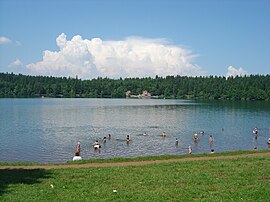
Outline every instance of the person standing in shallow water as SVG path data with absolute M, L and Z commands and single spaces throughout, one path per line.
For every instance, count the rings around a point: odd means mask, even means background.
M 126 141 L 128 144 L 130 140 L 130 136 L 128 134 L 126 137 Z
M 256 126 L 253 130 L 253 134 L 254 134 L 256 140 L 258 137 L 258 130 Z
M 80 146 L 80 142 L 78 142 L 77 145 L 75 153 L 76 156 L 80 156 L 81 147 Z
M 176 138 L 175 144 L 177 147 L 179 143 L 178 138 Z
M 194 134 L 194 142 L 197 142 L 198 140 L 198 135 L 196 131 Z
M 192 147 L 190 145 L 188 148 L 188 153 L 191 154 L 192 154 Z
M 210 147 L 212 147 L 214 140 L 212 135 L 209 136 L 209 141 Z

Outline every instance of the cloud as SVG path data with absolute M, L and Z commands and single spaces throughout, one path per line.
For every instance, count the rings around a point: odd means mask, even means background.
M 10 39 L 6 37 L 2 37 L 4 36 L 0 37 L 0 45 L 5 45 L 9 44 L 17 46 L 21 46 L 22 45 L 21 42 L 17 41 L 13 41 Z
M 8 67 L 22 67 L 23 65 L 23 63 L 18 59 L 16 59 L 16 60 L 9 64 Z
M 0 45 L 3 45 L 8 44 L 13 42 L 8 38 L 6 37 L 1 36 L 3 37 L 0 37 Z
M 56 43 L 59 48 L 59 51 L 55 51 L 45 50 L 43 53 L 43 59 L 36 63 L 28 64 L 27 66 L 31 71 L 36 73 L 57 76 L 70 76 L 74 77 L 77 75 L 81 78 L 89 79 L 90 78 L 95 78 L 99 76 L 104 77 L 116 78 L 123 77 L 145 77 L 159 75 L 159 76 L 176 75 L 187 75 L 192 76 L 205 74 L 200 67 L 192 62 L 196 56 L 190 51 L 175 45 L 171 45 L 164 39 L 151 39 L 136 37 L 129 37 L 123 40 L 115 41 L 104 41 L 100 38 L 84 39 L 79 35 L 74 36 L 71 40 L 67 40 L 67 36 L 63 33 L 56 38 Z
M 233 77 L 238 76 L 243 76 L 248 75 L 247 71 L 246 71 L 242 68 L 241 67 L 238 69 L 234 68 L 233 66 L 229 66 L 227 70 L 227 72 L 226 76 L 228 77 L 233 76 Z

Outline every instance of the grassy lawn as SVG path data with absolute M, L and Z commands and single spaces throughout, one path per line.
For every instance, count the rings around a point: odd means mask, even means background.
M 0 170 L 0 201 L 269 201 L 270 185 L 270 156 L 258 157 L 234 159 L 224 159 L 170 163 L 122 167 L 113 167 L 70 169 L 44 170 L 40 169 L 32 170 L 17 169 L 13 170 Z

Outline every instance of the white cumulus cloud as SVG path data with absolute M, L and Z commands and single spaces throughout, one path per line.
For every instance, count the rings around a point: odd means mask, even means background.
M 77 75 L 81 78 L 89 79 L 90 78 L 96 78 L 97 76 L 115 78 L 124 77 L 145 77 L 159 75 L 159 76 L 176 75 L 186 75 L 193 76 L 205 74 L 198 65 L 191 63 L 196 56 L 190 51 L 175 45 L 169 45 L 165 39 L 151 39 L 135 37 L 130 37 L 123 40 L 115 41 L 104 41 L 100 38 L 84 39 L 79 35 L 74 36 L 71 40 L 67 40 L 67 36 L 63 33 L 56 38 L 56 43 L 59 48 L 59 51 L 55 51 L 45 50 L 43 53 L 43 59 L 36 63 L 28 64 L 27 67 L 33 72 L 49 75 L 60 76 L 70 76 L 74 77 Z
M 8 66 L 11 67 L 19 67 L 23 66 L 23 63 L 18 59 L 16 59 L 16 60 L 9 64 Z
M 238 69 L 232 66 L 229 66 L 227 70 L 227 72 L 226 76 L 229 77 L 234 76 L 232 77 L 239 76 L 243 76 L 248 75 L 247 71 L 246 71 L 242 68 L 241 67 Z
M 8 44 L 12 42 L 9 38 L 5 37 L 1 36 L 3 37 L 0 37 L 0 45 Z

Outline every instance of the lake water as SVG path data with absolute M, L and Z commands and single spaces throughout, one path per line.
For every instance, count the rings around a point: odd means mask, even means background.
M 48 99 L 0 99 L 0 147 L 1 153 L 0 162 L 27 162 L 52 163 L 69 161 L 73 158 L 77 142 L 81 142 L 81 155 L 83 159 L 100 158 L 125 157 L 148 156 L 168 154 L 186 154 L 189 144 L 193 149 L 193 153 L 209 153 L 210 149 L 209 140 L 209 135 L 213 135 L 214 141 L 212 148 L 216 151 L 251 150 L 255 146 L 259 149 L 267 149 L 267 140 L 270 136 L 270 102 L 259 102 L 209 101 L 165 100 L 143 99 Z M 101 148 L 99 152 L 94 151 L 93 146 L 96 139 L 100 140 Z M 259 130 L 259 136 L 256 141 L 251 130 L 256 126 Z M 103 145 L 102 138 L 110 133 L 113 137 Z M 194 144 L 193 135 L 196 130 L 199 135 L 199 141 Z M 125 140 L 127 134 L 133 139 L 128 145 Z M 167 137 L 163 138 L 159 135 L 166 131 Z M 175 138 L 179 138 L 179 146 L 175 145 Z M 204 135 L 199 134 L 201 130 L 205 131 Z

